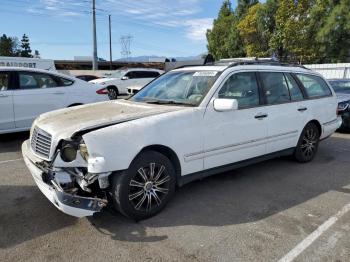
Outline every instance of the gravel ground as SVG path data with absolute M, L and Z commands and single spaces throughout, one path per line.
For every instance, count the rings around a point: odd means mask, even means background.
M 280 158 L 222 174 L 189 184 L 178 190 L 174 198 L 162 213 L 151 219 L 136 223 L 125 218 L 119 214 L 108 210 L 89 218 L 78 219 L 66 215 L 57 210 L 41 193 L 35 185 L 22 159 L 19 145 L 28 137 L 28 133 L 0 135 L 0 261 L 188 261 L 277 261 L 284 256 L 350 202 L 350 134 L 337 134 L 321 143 L 318 155 L 311 164 L 298 164 L 287 158 Z M 296 261 L 350 261 L 350 212 L 345 212 L 334 224 L 326 230 L 296 257 Z

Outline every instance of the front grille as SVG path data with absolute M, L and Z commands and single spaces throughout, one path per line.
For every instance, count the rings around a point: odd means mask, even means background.
M 36 126 L 33 130 L 31 140 L 31 146 L 34 152 L 38 155 L 44 157 L 44 158 L 49 159 L 50 155 L 51 145 L 52 136 L 46 132 L 37 127 Z

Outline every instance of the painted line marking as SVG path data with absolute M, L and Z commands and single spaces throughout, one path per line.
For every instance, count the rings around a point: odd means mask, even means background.
M 0 161 L 0 164 L 3 164 L 13 162 L 20 161 L 24 159 L 22 158 L 18 158 L 20 159 L 16 159 L 10 160 Z
M 281 262 L 290 262 L 294 260 L 296 258 L 305 250 L 316 240 L 324 233 L 333 225 L 343 216 L 348 212 L 350 211 L 350 203 L 346 205 L 336 214 L 336 215 L 330 218 L 320 226 L 313 232 L 301 242 L 293 249 L 282 258 L 278 261 Z

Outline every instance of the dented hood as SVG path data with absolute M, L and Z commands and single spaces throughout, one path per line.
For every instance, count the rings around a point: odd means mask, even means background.
M 92 129 L 100 128 L 120 123 L 158 114 L 180 110 L 184 107 L 182 107 L 155 105 L 133 102 L 124 100 L 120 100 L 116 101 L 111 101 L 79 106 L 50 112 L 42 115 L 35 121 L 35 125 L 54 136 L 62 138 L 67 138 L 78 132 L 88 131 Z

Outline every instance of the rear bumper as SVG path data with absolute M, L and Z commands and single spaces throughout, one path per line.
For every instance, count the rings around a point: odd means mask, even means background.
M 322 139 L 326 138 L 330 136 L 341 126 L 342 122 L 342 118 L 339 116 L 334 120 L 327 123 L 324 123 L 322 126 L 323 131 L 322 134 L 321 139 Z
M 44 171 L 35 164 L 43 161 L 34 155 L 30 150 L 29 143 L 29 139 L 22 144 L 22 152 L 25 163 L 31 173 L 34 180 L 40 190 L 48 199 L 52 203 L 60 210 L 65 213 L 69 215 L 77 217 L 81 217 L 92 216 L 96 212 L 100 212 L 103 207 L 106 206 L 105 200 L 96 198 L 82 197 L 66 193 L 58 186 L 54 184 L 50 185 L 43 181 L 43 177 Z

